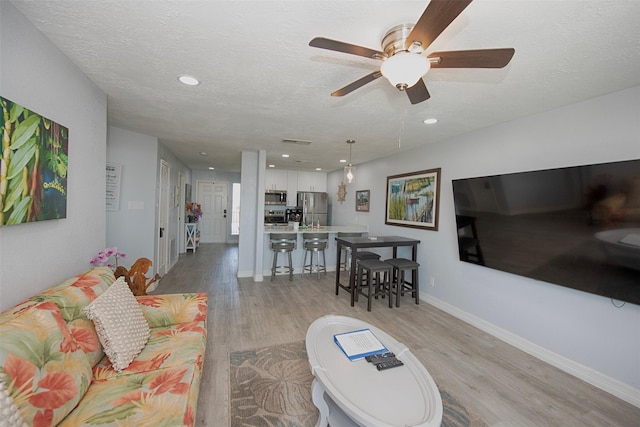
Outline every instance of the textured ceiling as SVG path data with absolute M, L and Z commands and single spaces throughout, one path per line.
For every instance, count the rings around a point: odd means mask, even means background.
M 383 34 L 396 24 L 416 22 L 429 1 L 205 1 L 11 0 L 19 10 L 108 95 L 108 124 L 157 137 L 191 168 L 240 171 L 240 151 L 266 149 L 268 162 L 286 169 L 311 170 L 321 166 L 326 172 L 344 167 L 338 160 L 348 158 L 347 139 L 356 139 L 351 160 L 356 164 L 426 144 L 436 143 L 470 131 L 640 84 L 640 1 L 476 0 L 439 36 L 427 51 L 514 47 L 516 52 L 510 64 L 502 69 L 432 69 L 424 79 L 432 99 L 412 106 L 405 95 L 381 78 L 339 99 L 329 94 L 378 68 L 380 61 L 309 47 L 308 42 L 316 35 L 378 49 Z M 176 81 L 179 74 L 192 74 L 203 82 L 197 87 L 187 87 Z M 309 146 L 283 145 L 282 139 L 313 140 Z M 422 124 L 427 116 L 440 119 L 437 125 Z M 281 153 L 291 153 L 290 159 L 282 159 Z

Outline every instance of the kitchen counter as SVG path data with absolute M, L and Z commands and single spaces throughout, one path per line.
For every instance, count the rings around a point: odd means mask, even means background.
M 264 225 L 264 234 L 277 233 L 296 233 L 300 234 L 306 232 L 325 232 L 333 234 L 336 234 L 340 232 L 360 232 L 367 233 L 367 226 L 358 225 L 336 226 L 324 226 L 311 228 L 307 228 L 307 230 L 303 230 L 300 228 L 295 232 L 292 227 L 286 224 L 276 225 L 270 225 Z

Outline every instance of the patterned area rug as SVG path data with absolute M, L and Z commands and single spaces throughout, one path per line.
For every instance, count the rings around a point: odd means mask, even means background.
M 251 350 L 230 353 L 230 427 L 310 427 L 316 424 L 318 412 L 311 400 L 311 385 L 313 378 L 310 371 L 304 341 Z M 472 419 L 462 404 L 444 390 L 440 389 L 443 405 L 443 427 L 484 427 L 485 423 Z

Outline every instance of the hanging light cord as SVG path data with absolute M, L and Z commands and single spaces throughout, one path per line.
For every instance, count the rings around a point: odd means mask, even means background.
M 404 128 L 405 122 L 405 117 L 406 107 L 403 107 L 400 118 L 399 134 L 398 141 L 398 146 L 399 150 L 401 148 L 402 134 Z

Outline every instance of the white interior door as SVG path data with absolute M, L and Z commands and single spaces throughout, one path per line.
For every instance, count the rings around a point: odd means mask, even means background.
M 227 215 L 228 185 L 227 181 L 217 182 L 197 181 L 197 200 L 201 205 L 203 215 L 199 221 L 200 239 L 201 243 L 222 243 L 226 242 L 227 230 Z
M 169 197 L 169 180 L 170 166 L 166 161 L 161 160 L 159 192 L 158 214 L 159 222 L 157 268 L 157 272 L 161 275 L 166 274 L 168 262 L 168 235 L 169 231 L 168 227 Z

